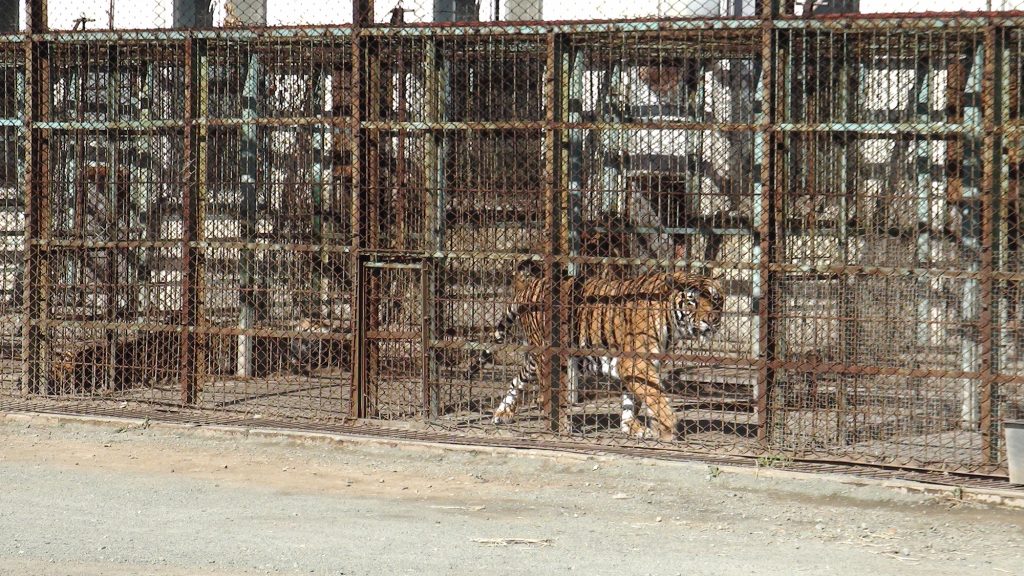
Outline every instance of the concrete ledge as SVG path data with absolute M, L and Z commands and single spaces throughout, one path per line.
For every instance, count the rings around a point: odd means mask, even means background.
M 501 458 L 532 458 L 567 461 L 602 463 L 620 462 L 627 458 L 640 464 L 650 466 L 668 466 L 686 469 L 696 473 L 707 472 L 709 465 L 699 462 L 674 461 L 638 456 L 583 454 L 559 450 L 464 445 L 409 439 L 399 439 L 326 432 L 313 432 L 273 428 L 252 428 L 240 425 L 213 425 L 187 424 L 135 418 L 69 415 L 28 412 L 0 412 L 0 419 L 8 423 L 40 426 L 85 425 L 114 430 L 149 429 L 200 437 L 234 439 L 245 438 L 261 441 L 291 442 L 298 444 L 350 447 L 363 446 L 425 451 L 435 454 L 457 452 Z M 765 467 L 716 465 L 718 471 L 730 474 L 786 480 L 821 480 L 854 486 L 871 486 L 889 489 L 902 494 L 917 494 L 953 500 L 1024 510 L 1024 493 L 1013 490 L 938 485 L 906 480 L 883 480 L 838 474 L 805 472 Z

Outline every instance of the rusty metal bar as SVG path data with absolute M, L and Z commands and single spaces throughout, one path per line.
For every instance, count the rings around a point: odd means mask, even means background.
M 438 253 L 444 249 L 445 225 L 445 190 L 446 184 L 444 174 L 444 134 L 434 134 L 424 135 L 423 160 L 423 179 L 427 192 L 425 211 L 425 230 L 429 236 L 428 246 L 431 251 Z M 448 68 L 445 64 L 437 42 L 429 38 L 423 50 L 424 85 L 423 110 L 427 122 L 439 121 L 447 116 L 448 100 L 447 88 L 450 84 Z
M 327 149 L 327 127 L 322 125 L 313 125 L 308 131 L 311 153 L 311 180 L 310 187 L 312 212 L 311 221 L 312 243 L 318 245 L 319 249 L 311 257 L 311 294 L 302 305 L 304 317 L 311 318 L 319 320 L 323 318 L 329 295 L 329 278 L 322 273 L 329 267 L 329 252 L 323 249 L 325 242 L 325 225 L 324 216 L 326 205 L 324 200 L 325 186 L 324 176 L 325 166 L 328 162 Z M 310 99 L 313 112 L 322 118 L 325 98 L 325 88 L 326 76 L 319 67 L 311 72 L 312 84 Z
M 107 146 L 109 157 L 106 169 L 106 182 L 97 179 L 97 188 L 105 184 L 103 192 L 106 196 L 106 236 L 116 238 L 128 225 L 119 216 L 122 212 L 119 207 L 121 196 L 118 192 L 120 179 L 118 173 L 122 171 L 122 159 L 119 154 L 120 138 L 115 134 L 107 134 Z M 106 306 L 105 315 L 108 321 L 119 320 L 120 292 L 117 277 L 117 258 L 120 251 L 115 248 L 104 251 L 106 262 L 104 273 Z M 106 51 L 105 73 L 107 77 L 106 96 L 109 103 L 117 102 L 118 78 L 118 54 L 116 46 L 109 46 Z M 116 331 L 107 330 L 104 335 L 110 360 L 107 367 L 105 387 L 113 388 L 116 380 L 118 348 Z
M 40 34 L 48 31 L 48 4 L 49 0 L 28 0 L 25 5 L 27 10 L 28 33 L 32 34 Z
M 994 232 L 997 207 L 1003 188 L 1000 177 L 1001 173 L 1003 139 L 992 129 L 1003 122 L 1002 87 L 1003 31 L 991 26 L 984 34 L 984 66 L 981 89 L 982 101 L 982 123 L 986 132 L 983 142 L 982 153 L 981 210 L 980 301 L 978 336 L 980 347 L 980 355 L 978 369 L 980 373 L 980 429 L 982 440 L 982 461 L 987 464 L 999 460 L 999 441 L 996 426 L 997 422 L 993 417 L 994 375 L 995 371 L 994 346 L 996 331 L 993 314 L 996 308 L 992 275 L 997 238 Z
M 198 380 L 202 354 L 196 332 L 200 324 L 202 256 L 202 251 L 193 244 L 202 239 L 202 212 L 206 197 L 207 175 L 207 128 L 193 120 L 204 117 L 208 114 L 209 88 L 209 75 L 206 40 L 192 39 L 185 44 L 185 61 L 184 152 L 185 166 L 182 172 L 182 284 L 179 385 L 181 404 L 192 405 L 198 402 Z
M 1001 155 L 998 174 L 992 173 L 998 184 L 998 192 L 993 192 L 993 235 L 992 245 L 994 270 L 990 272 L 992 276 L 993 290 L 999 292 L 993 295 L 996 315 L 993 319 L 993 336 L 996 340 L 990 363 L 992 371 L 991 401 L 995 402 L 1001 391 L 999 380 L 1009 366 L 1008 357 L 1014 331 L 1010 325 L 1011 314 L 1016 310 L 1010 282 L 1000 277 L 999 273 L 1010 268 L 1010 242 L 1017 243 L 1017 238 L 1010 238 L 1017 233 L 1011 227 L 1011 210 L 1019 210 L 1018 203 L 1011 200 L 1019 194 L 1019 182 L 1015 186 L 1010 177 L 1012 168 L 1019 154 L 1012 153 L 1011 148 L 1017 141 L 1013 135 L 1005 135 L 1002 146 L 1006 148 L 1005 152 L 996 146 L 995 151 Z M 998 56 L 999 68 L 995 76 L 999 107 L 997 112 L 1002 123 L 995 128 L 1012 126 L 1011 114 L 1014 98 L 1014 65 L 1020 66 L 1013 57 L 1014 43 L 1020 43 L 1021 36 L 1014 37 L 1011 29 L 1005 28 L 1000 31 L 1003 36 Z M 1001 443 L 997 432 L 990 447 L 997 450 Z M 993 423 L 998 426 L 998 412 Z
M 366 103 L 363 97 L 366 79 L 362 71 L 364 48 L 362 35 L 354 35 L 351 42 L 350 84 L 352 88 L 348 101 L 343 104 L 348 107 L 353 127 L 348 152 L 351 162 L 351 171 L 349 192 L 351 209 L 349 226 L 352 234 L 352 252 L 348 259 L 349 267 L 353 277 L 350 299 L 352 307 L 354 336 L 352 346 L 352 366 L 351 370 L 348 415 L 353 418 L 365 417 L 365 335 L 365 325 L 363 288 L 364 284 L 360 250 L 365 247 L 366 229 L 364 218 L 365 206 L 363 194 L 363 178 L 365 172 L 362 149 L 363 141 L 361 123 L 365 118 Z M 367 0 L 353 0 L 353 14 L 360 14 L 360 6 Z
M 352 400 L 354 404 L 353 415 L 358 418 L 371 418 L 375 415 L 379 370 L 379 347 L 367 334 L 378 330 L 380 293 L 381 289 L 379 275 L 366 270 L 364 253 L 381 248 L 380 219 L 381 164 L 380 135 L 376 130 L 364 127 L 364 121 L 379 120 L 382 98 L 380 40 L 360 34 L 354 38 L 353 57 L 354 114 L 356 151 L 353 166 L 353 190 L 356 221 L 354 228 L 359 233 L 356 252 L 357 273 L 354 288 L 356 294 L 356 308 L 358 316 L 356 340 L 359 353 L 356 358 L 358 369 L 353 371 Z
M 567 214 L 569 200 L 563 192 L 560 175 L 564 142 L 562 132 L 549 127 L 544 134 L 545 150 L 544 167 L 545 175 L 544 182 L 546 242 L 544 248 L 545 256 L 565 254 L 568 240 L 563 221 Z M 562 109 L 562 95 L 569 80 L 562 75 L 562 56 L 565 51 L 565 39 L 557 34 L 548 34 L 546 44 L 546 56 L 544 86 L 545 119 L 553 124 L 561 119 Z M 544 388 L 541 401 L 546 410 L 548 429 L 558 433 L 562 419 L 564 380 L 562 365 L 562 357 L 548 348 L 541 354 L 539 378 L 549 378 L 550 386 Z M 548 341 L 551 347 L 563 347 L 563 321 L 563 265 L 548 259 L 543 272 L 551 288 L 546 306 L 550 314 L 546 315 L 550 320 L 547 328 L 550 332 Z
M 23 130 L 26 142 L 24 192 L 25 199 L 24 260 L 22 294 L 23 311 L 22 326 L 22 394 L 45 393 L 49 351 L 44 345 L 44 333 L 38 323 L 48 318 L 50 294 L 48 255 L 42 244 L 49 238 L 50 139 L 49 131 L 35 128 L 35 122 L 47 120 L 51 112 L 49 42 L 34 40 L 29 36 L 24 39 L 26 92 Z M 32 0 L 27 3 L 30 34 L 45 32 L 47 28 L 47 0 Z
M 434 306 L 433 290 L 435 289 L 433 260 L 424 258 L 420 272 L 420 299 L 422 308 L 419 340 L 421 355 L 421 373 L 424 416 L 427 420 L 436 420 L 440 413 L 440 393 L 439 386 L 435 384 L 436 370 L 434 366 L 431 342 L 434 338 L 438 307 Z
M 777 70 L 782 58 L 778 44 L 777 32 L 771 21 L 779 8 L 777 0 L 764 2 L 761 48 L 762 73 L 761 84 L 761 120 L 755 138 L 761 142 L 754 155 L 760 155 L 759 193 L 759 203 L 753 207 L 760 220 L 757 231 L 759 239 L 758 254 L 759 271 L 755 279 L 758 283 L 755 294 L 757 301 L 759 366 L 755 391 L 756 411 L 758 417 L 757 440 L 763 445 L 769 444 L 772 426 L 771 397 L 774 388 L 775 370 L 771 365 L 776 359 L 776 342 L 774 313 L 775 303 L 775 274 L 769 265 L 777 260 L 778 243 L 775 213 L 779 194 L 777 172 L 782 164 L 780 155 L 784 154 L 779 137 L 773 126 L 781 115 L 778 108 L 784 101 L 778 91 Z
M 374 7 L 375 0 L 352 0 L 353 26 L 357 28 L 367 27 L 373 25 Z
M 368 315 L 367 310 L 368 306 L 366 290 L 368 273 L 361 257 L 354 257 L 354 289 L 353 294 L 354 306 L 353 313 L 355 317 L 354 327 L 353 354 L 353 365 L 349 413 L 352 418 L 368 418 L 368 390 L 370 385 L 367 381 L 367 358 L 369 354 L 368 337 Z
M 425 251 L 434 255 L 424 259 L 422 304 L 424 308 L 423 371 L 425 412 L 427 417 L 432 420 L 437 418 L 440 412 L 440 391 L 438 381 L 441 376 L 435 358 L 433 342 L 444 312 L 441 302 L 444 298 L 436 293 L 444 288 L 437 278 L 447 259 L 442 256 L 445 244 L 446 228 L 445 208 L 447 184 L 444 171 L 446 150 L 445 141 L 448 135 L 435 133 L 423 135 L 422 162 L 422 179 L 426 192 L 424 196 L 424 232 L 426 236 Z M 447 117 L 449 106 L 450 68 L 445 62 L 438 42 L 428 37 L 423 50 L 423 117 L 428 122 L 440 121 Z

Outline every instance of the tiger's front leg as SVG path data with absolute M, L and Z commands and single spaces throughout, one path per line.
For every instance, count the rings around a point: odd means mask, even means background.
M 537 381 L 537 365 L 535 360 L 531 354 L 527 354 L 525 364 L 520 372 L 513 380 L 505 396 L 499 405 L 495 410 L 492 420 L 493 424 L 508 424 L 513 421 L 523 392 L 527 384 Z

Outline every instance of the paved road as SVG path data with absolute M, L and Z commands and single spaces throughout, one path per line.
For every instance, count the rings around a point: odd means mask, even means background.
M 1024 573 L 1024 511 L 962 504 L 946 499 L 819 479 L 784 479 L 711 471 L 699 466 L 496 451 L 492 453 L 368 443 L 302 443 L 166 427 L 120 430 L 112 426 L 54 424 L 0 418 L 0 575 L 369 574 L 831 574 L 984 575 Z

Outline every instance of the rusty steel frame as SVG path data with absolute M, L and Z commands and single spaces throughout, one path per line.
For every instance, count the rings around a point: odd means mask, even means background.
M 690 38 L 703 31 L 726 31 L 759 47 L 756 52 L 730 47 L 738 56 L 761 60 L 756 84 L 761 107 L 752 123 L 667 119 L 657 129 L 751 133 L 754 146 L 753 216 L 748 222 L 686 221 L 671 233 L 749 236 L 754 244 L 751 260 L 718 263 L 751 274 L 755 345 L 750 356 L 714 358 L 717 365 L 748 369 L 755 374 L 753 401 L 758 445 L 763 452 L 778 452 L 771 435 L 778 416 L 773 401 L 780 375 L 788 371 L 848 378 L 878 376 L 963 381 L 963 419 L 970 426 L 976 403 L 982 470 L 999 474 L 1000 454 L 998 399 L 1002 386 L 1024 385 L 1024 375 L 1004 372 L 999 359 L 1001 342 L 999 285 L 1024 282 L 1024 274 L 1002 268 L 1007 171 L 1004 147 L 1024 133 L 1024 126 L 1010 124 L 1006 34 L 1024 28 L 1022 16 L 1002 15 L 799 19 L 783 13 L 779 1 L 763 2 L 762 13 L 751 19 L 696 21 L 540 23 L 382 26 L 372 23 L 373 0 L 353 0 L 354 23 L 349 27 L 258 29 L 56 33 L 47 29 L 45 0 L 30 1 L 29 34 L 4 37 L 23 44 L 26 98 L 23 113 L 25 222 L 24 229 L 20 392 L 25 396 L 47 393 L 46 368 L 52 360 L 45 331 L 73 321 L 50 319 L 52 250 L 101 248 L 110 251 L 177 246 L 181 249 L 180 316 L 177 320 L 177 395 L 180 406 L 198 407 L 207 349 L 201 339 L 220 334 L 238 337 L 239 376 L 252 377 L 255 335 L 297 337 L 296 331 L 263 329 L 250 293 L 259 288 L 253 276 L 257 252 L 276 249 L 315 254 L 320 263 L 343 255 L 354 283 L 347 297 L 353 316 L 348 404 L 336 408 L 352 419 L 374 419 L 374 388 L 381 372 L 376 334 L 382 286 L 366 265 L 385 261 L 419 270 L 422 418 L 438 419 L 441 402 L 435 353 L 462 349 L 463 343 L 442 341 L 437 288 L 446 259 L 466 256 L 445 252 L 446 137 L 456 134 L 539 134 L 543 141 L 543 253 L 537 255 L 552 289 L 544 304 L 550 321 L 543 355 L 548 430 L 561 432 L 567 402 L 574 403 L 577 388 L 572 357 L 597 350 L 577 347 L 571 300 L 578 265 L 607 261 L 579 254 L 578 148 L 573 131 L 645 130 L 653 123 L 579 117 L 573 85 L 579 61 L 572 48 L 574 40 L 620 43 L 623 33 L 650 39 Z M 847 157 L 857 137 L 911 137 L 921 141 L 961 142 L 951 155 L 964 173 L 970 161 L 981 167 L 976 199 L 965 192 L 963 229 L 948 236 L 965 245 L 977 240 L 977 261 L 960 261 L 960 269 L 849 263 L 844 242 L 855 233 L 845 217 L 856 191 L 844 188 L 841 203 L 843 262 L 815 265 L 789 262 L 786 244 L 802 230 L 787 211 L 787 163 L 794 161 L 786 138 L 842 135 Z M 959 34 L 977 41 L 981 98 L 974 117 L 935 120 L 920 112 L 912 122 L 845 122 L 789 117 L 785 107 L 796 34 L 861 34 L 899 29 L 904 34 Z M 808 361 L 785 355 L 778 292 L 793 278 L 816 278 L 848 286 L 854 278 L 898 276 L 962 281 L 966 301 L 957 313 L 964 332 L 959 369 L 877 365 L 851 358 Z M 181 175 L 182 238 L 146 241 L 51 238 L 51 139 L 54 134 L 105 131 L 129 132 L 156 130 L 182 135 L 184 162 Z M 52 117 L 50 48 L 65 42 L 108 44 L 172 42 L 183 47 L 185 104 L 182 119 L 122 120 L 63 120 Z M 251 105 L 256 83 L 245 88 L 246 106 L 239 118 L 211 118 L 209 42 L 226 37 L 243 44 L 268 39 L 341 38 L 351 45 L 349 68 L 332 63 L 332 109 L 347 108 L 349 114 L 263 117 Z M 490 37 L 529 39 L 544 49 L 543 118 L 516 120 L 453 120 L 443 101 L 453 79 L 444 64 L 442 41 Z M 209 194 L 210 129 L 235 127 L 243 132 L 243 221 L 240 241 L 215 244 L 242 252 L 242 291 L 237 329 L 207 326 L 201 311 L 208 297 L 204 273 L 210 242 L 203 236 Z M 255 184 L 257 127 L 301 127 L 314 132 L 312 241 L 287 244 L 257 240 Z M 425 246 L 419 252 L 385 247 L 378 236 L 387 159 L 382 158 L 381 142 L 397 140 L 397 180 L 412 178 L 401 158 L 423 139 L 425 195 Z M 389 119 L 380 113 L 388 66 L 380 53 L 386 41 L 424 39 L 425 118 L 409 117 L 403 61 L 399 59 L 398 114 Z M 323 217 L 326 189 L 320 164 L 327 155 L 350 155 L 350 241 L 345 246 L 327 246 Z M 73 320 L 77 328 L 112 331 L 126 328 L 120 318 Z M 843 110 L 851 109 L 856 71 L 844 67 Z M 845 300 L 838 314 L 844 340 L 856 313 Z M 699 362 L 704 357 L 697 353 L 661 355 L 666 360 Z M 345 101 L 339 84 L 346 71 L 353 90 Z M 523 254 L 471 254 L 509 261 Z M 403 184 L 398 193 L 403 210 L 410 190 Z M 631 264 L 659 264 L 638 257 L 622 261 Z M 348 144 L 340 144 L 339 131 L 352 131 Z M 117 290 L 110 270 L 106 290 Z M 323 134 L 334 134 L 328 153 Z M 319 267 L 313 283 L 320 290 Z M 107 184 L 117 186 L 116 171 Z

